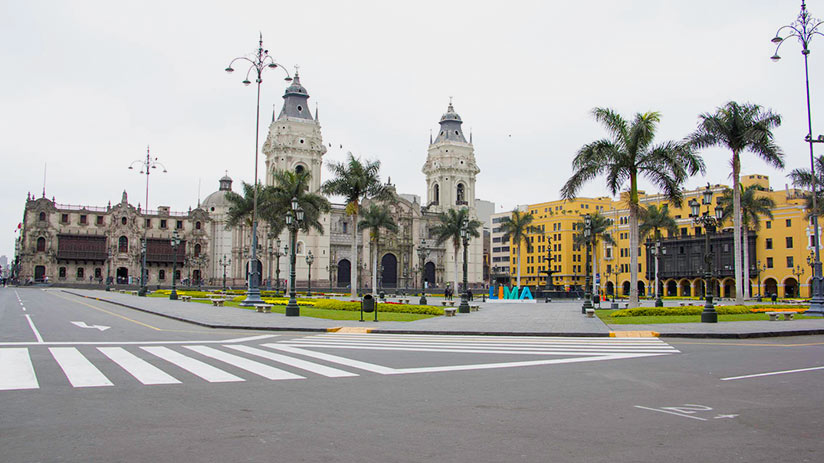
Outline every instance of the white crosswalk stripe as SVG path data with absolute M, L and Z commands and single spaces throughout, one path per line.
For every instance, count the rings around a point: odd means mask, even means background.
M 59 364 L 67 378 L 74 387 L 92 387 L 113 386 L 113 383 L 84 356 L 75 348 L 71 347 L 53 347 L 49 349 L 56 362 Z
M 305 379 L 304 377 L 297 375 L 254 361 L 218 350 L 211 347 L 203 346 L 184 346 L 186 348 L 203 355 L 221 361 L 271 380 L 296 379 Z
M 8 348 L 6 349 L 0 349 L 0 390 L 38 389 L 39 385 L 27 348 Z
M 348 377 L 359 376 L 357 374 L 315 363 L 278 354 L 244 345 L 226 345 L 225 347 L 272 360 L 278 362 L 322 375 L 328 377 Z
M 209 382 L 238 382 L 245 381 L 244 379 L 219 369 L 201 361 L 184 355 L 164 346 L 145 346 L 140 348 L 187 371 Z
M 98 350 L 120 366 L 144 385 L 171 384 L 179 384 L 180 381 L 151 364 L 120 347 L 98 347 Z

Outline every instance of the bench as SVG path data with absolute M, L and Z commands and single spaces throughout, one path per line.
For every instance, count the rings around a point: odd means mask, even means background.
M 180 300 L 184 302 L 190 302 L 192 298 L 192 296 L 189 296 L 183 295 L 179 297 Z
M 479 306 L 477 305 L 470 305 L 470 312 L 475 312 L 479 310 Z
M 595 312 L 595 310 L 593 309 L 586 309 L 586 314 L 587 318 L 594 318 Z
M 218 307 L 223 307 L 224 305 L 224 299 L 216 299 L 214 298 L 210 300 L 213 306 Z
M 786 311 L 788 312 L 766 312 L 766 314 L 770 317 L 770 321 L 775 321 L 779 320 L 779 315 L 782 315 L 785 321 L 789 321 L 794 319 L 794 315 L 798 312 Z
M 130 291 L 130 293 L 131 295 L 136 296 L 138 295 L 138 291 Z
M 256 310 L 257 312 L 262 313 L 271 313 L 272 304 L 255 304 Z
M 455 308 L 445 308 L 444 311 L 444 315 L 448 317 L 451 317 L 456 315 L 457 309 Z
M 442 301 L 442 305 L 444 306 L 448 306 L 447 305 L 451 307 L 454 306 L 455 302 L 453 301 Z

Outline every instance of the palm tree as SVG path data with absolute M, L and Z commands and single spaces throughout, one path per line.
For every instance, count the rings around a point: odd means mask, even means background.
M 740 156 L 748 150 L 773 166 L 780 168 L 784 167 L 783 152 L 773 141 L 772 129 L 781 125 L 781 116 L 754 104 L 740 104 L 731 100 L 722 107 L 717 108 L 714 114 L 707 113 L 700 115 L 698 128 L 688 139 L 691 146 L 698 149 L 716 146 L 728 148 L 732 152 L 733 204 L 734 248 L 734 257 L 736 288 L 736 303 L 743 303 L 743 287 L 748 285 L 742 284 L 741 237 L 742 216 L 741 207 L 740 173 L 741 165 Z
M 357 295 L 358 282 L 357 278 L 358 258 L 357 254 L 358 244 L 358 220 L 360 205 L 365 199 L 373 199 L 382 200 L 394 196 L 393 191 L 386 185 L 381 183 L 379 174 L 380 166 L 380 161 L 363 161 L 349 153 L 346 161 L 330 163 L 329 168 L 334 177 L 323 184 L 321 190 L 326 194 L 343 196 L 346 202 L 346 213 L 353 218 L 353 231 L 351 271 L 350 275 L 351 295 L 354 299 Z
M 291 209 L 291 198 L 296 198 L 299 206 L 304 212 L 304 219 L 301 230 L 308 233 L 312 228 L 322 234 L 324 230 L 321 220 L 321 214 L 331 211 L 331 206 L 328 200 L 319 194 L 309 192 L 309 185 L 311 174 L 308 170 L 299 173 L 284 170 L 274 172 L 274 185 L 264 189 L 262 203 L 259 195 L 259 213 L 269 225 L 274 235 L 279 235 L 285 226 L 285 216 Z
M 501 240 L 505 241 L 510 240 L 513 245 L 517 246 L 518 250 L 516 255 L 517 263 L 517 277 L 516 286 L 520 289 L 521 275 L 521 243 L 526 242 L 528 253 L 531 248 L 530 241 L 528 235 L 533 233 L 537 233 L 540 229 L 532 224 L 534 217 L 531 213 L 524 213 L 514 208 L 510 217 L 506 217 L 501 221 L 500 230 L 504 233 Z
M 228 191 L 225 196 L 229 204 L 229 208 L 227 212 L 227 229 L 239 225 L 246 225 L 251 227 L 252 223 L 252 219 L 254 198 L 254 186 L 242 181 L 243 196 L 233 191 Z M 258 184 L 258 197 L 262 196 L 263 185 Z
M 816 201 L 816 215 L 821 216 L 824 211 L 824 194 L 822 194 L 824 183 L 824 155 L 815 159 L 815 184 L 817 192 Z M 789 176 L 794 186 L 812 190 L 813 184 L 813 175 L 809 169 L 801 168 L 797 168 L 790 172 Z M 803 193 L 807 203 L 807 218 L 813 215 L 812 196 L 810 193 Z
M 439 213 L 438 218 L 439 222 L 430 231 L 435 235 L 437 244 L 442 244 L 451 238 L 455 256 L 454 265 L 454 270 L 453 289 L 458 291 L 458 262 L 460 254 L 461 238 L 461 231 L 464 221 L 467 220 L 467 228 L 470 237 L 480 237 L 478 229 L 481 225 L 480 221 L 469 218 L 469 211 L 466 207 L 459 209 L 449 209 L 444 213 Z
M 746 264 L 743 267 L 743 280 L 746 284 L 744 285 L 745 297 L 750 298 L 750 286 L 748 246 L 748 232 L 751 224 L 756 232 L 760 227 L 760 216 L 765 216 L 771 219 L 773 218 L 772 210 L 775 206 L 775 202 L 767 196 L 759 195 L 757 193 L 763 189 L 757 185 L 750 185 L 742 191 L 740 195 L 741 201 L 741 211 L 743 227 L 742 239 L 743 255 L 743 259 Z M 722 221 L 727 220 L 733 216 L 734 212 L 734 196 L 731 189 L 725 189 L 719 201 L 719 205 L 723 206 Z
M 385 229 L 389 232 L 395 233 L 398 231 L 398 227 L 393 218 L 387 206 L 382 204 L 370 203 L 368 208 L 362 215 L 362 219 L 358 222 L 359 227 L 370 230 L 370 241 L 372 250 L 372 282 L 373 294 L 377 294 L 377 265 L 378 249 L 381 229 Z
M 674 204 L 680 205 L 682 198 L 681 186 L 688 177 L 706 170 L 702 159 L 694 154 L 688 144 L 670 141 L 653 145 L 656 128 L 661 116 L 658 112 L 637 113 L 631 123 L 609 108 L 595 108 L 593 112 L 594 118 L 605 126 L 612 139 L 600 139 L 583 146 L 576 155 L 572 164 L 573 174 L 561 189 L 562 198 L 573 200 L 584 184 L 602 174 L 606 175 L 606 186 L 614 196 L 629 182 L 628 201 L 630 233 L 630 304 L 638 304 L 637 280 L 639 233 L 638 217 L 640 210 L 638 191 L 639 176 L 643 176 L 661 190 L 666 198 Z
M 612 220 L 602 215 L 598 210 L 589 217 L 591 217 L 591 236 L 590 243 L 592 247 L 593 273 L 596 274 L 599 272 L 598 248 L 597 246 L 600 235 L 602 241 L 606 244 L 615 245 L 615 241 L 607 231 L 613 224 Z M 576 226 L 580 231 L 573 236 L 573 244 L 576 246 L 586 246 L 586 239 L 583 232 L 584 224 L 583 218 Z M 597 293 L 596 282 L 594 277 L 592 281 L 593 289 L 593 294 Z

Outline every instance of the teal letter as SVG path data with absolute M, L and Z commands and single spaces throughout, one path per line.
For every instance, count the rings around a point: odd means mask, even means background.
M 519 288 L 516 286 L 511 288 L 505 287 L 504 288 L 504 299 L 518 299 L 518 296 Z
M 521 293 L 520 298 L 521 300 L 528 299 L 533 299 L 533 297 L 530 290 L 528 286 L 524 287 L 522 292 Z

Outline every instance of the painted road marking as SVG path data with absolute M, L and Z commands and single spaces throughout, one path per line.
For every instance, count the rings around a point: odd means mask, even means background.
M 225 345 L 225 347 L 278 362 L 315 373 L 327 377 L 350 377 L 359 376 L 358 374 L 299 359 L 294 358 L 244 345 Z
M 702 421 L 707 421 L 707 419 L 696 416 L 692 416 L 694 413 L 702 411 L 712 411 L 712 408 L 704 405 L 688 404 L 682 404 L 684 405 L 673 407 L 666 407 L 654 408 L 636 405 L 635 408 L 664 413 Z
M 173 384 L 178 384 L 181 382 L 153 365 L 120 347 L 99 347 L 98 350 L 120 366 L 144 385 Z
M 51 345 L 57 346 L 62 345 L 80 346 L 85 345 L 101 346 L 110 345 L 160 345 L 183 344 L 219 344 L 241 342 L 245 342 L 251 340 L 257 340 L 275 337 L 279 335 L 263 335 L 250 337 L 220 340 L 199 340 L 177 341 L 125 341 L 121 342 L 113 341 L 101 341 L 79 342 L 68 341 L 54 342 L 6 342 L 0 343 L 0 346 L 20 346 Z
M 0 390 L 38 389 L 39 386 L 27 348 L 5 348 L 0 350 Z
M 166 347 L 160 346 L 142 346 L 141 349 L 173 364 L 209 382 L 238 382 L 245 381 L 244 379 L 236 376 L 193 358 L 181 354 Z
M 42 337 L 31 319 L 30 315 L 26 314 L 24 314 L 36 338 L 38 343 L 42 343 L 44 342 Z
M 99 325 L 88 325 L 84 322 L 80 321 L 71 321 L 72 324 L 81 328 L 86 328 L 97 329 L 102 332 L 110 328 L 109 326 Z
M 806 368 L 800 369 L 788 370 L 771 372 L 754 374 L 741 376 L 722 378 L 720 380 L 724 381 L 753 378 L 757 377 L 770 376 L 784 374 L 817 370 L 821 370 L 824 369 L 824 366 L 820 366 L 816 367 Z
M 356 368 L 380 374 L 393 374 L 396 370 L 392 368 L 337 356 L 329 354 L 310 351 L 303 349 L 282 344 L 263 344 L 264 347 L 291 353 L 302 355 Z
M 221 361 L 271 380 L 298 379 L 305 379 L 305 377 L 301 376 L 264 364 L 242 357 L 205 346 L 184 346 L 185 348 L 193 351 L 205 356 Z
M 48 349 L 54 358 L 60 366 L 70 383 L 75 387 L 92 387 L 111 386 L 114 384 L 85 357 L 75 348 L 71 347 L 53 347 Z

